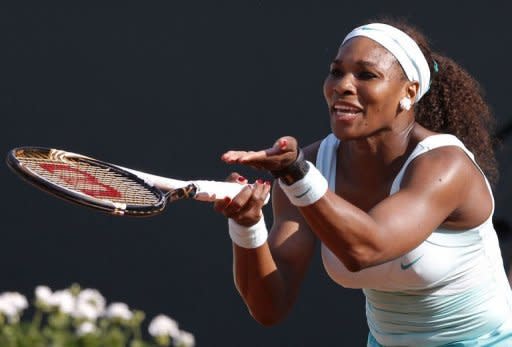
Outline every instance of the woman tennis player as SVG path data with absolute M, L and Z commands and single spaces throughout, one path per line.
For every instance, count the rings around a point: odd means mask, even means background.
M 229 233 L 234 243 L 234 269 L 236 286 L 255 319 L 265 325 L 275 324 L 283 319 L 293 304 L 318 240 L 321 244 L 323 264 L 331 278 L 341 286 L 362 289 L 366 297 L 366 311 L 369 330 L 367 346 L 512 346 L 512 297 L 491 218 L 495 207 L 490 183 L 497 177 L 489 127 L 493 119 L 476 82 L 460 67 L 450 59 L 432 51 L 423 36 L 407 25 L 374 23 L 355 28 L 343 40 L 324 84 L 324 93 L 328 108 L 332 132 L 323 140 L 303 148 L 303 157 L 295 138 L 281 137 L 272 147 L 261 151 L 229 151 L 221 158 L 228 163 L 239 163 L 271 171 L 278 179 L 273 190 L 273 226 L 268 234 L 261 208 L 270 184 L 259 181 L 252 187 L 246 187 L 233 199 L 216 203 L 215 208 L 229 218 Z M 230 180 L 244 182 L 244 178 L 232 173 Z

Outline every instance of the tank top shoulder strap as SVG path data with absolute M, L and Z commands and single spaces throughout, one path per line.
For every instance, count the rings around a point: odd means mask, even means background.
M 427 137 L 418 143 L 416 147 L 405 162 L 394 180 L 390 191 L 390 195 L 396 193 L 400 189 L 400 185 L 405 172 L 411 161 L 420 155 L 436 148 L 448 146 L 456 146 L 463 150 L 483 175 L 487 186 L 492 197 L 492 190 L 488 181 L 483 172 L 477 163 L 474 156 L 456 136 L 449 134 L 437 134 Z
M 327 179 L 329 188 L 332 192 L 335 190 L 337 154 L 337 150 L 340 142 L 335 136 L 335 135 L 331 133 L 326 137 L 322 141 L 319 147 L 316 159 L 316 165 L 315 165 L 325 178 Z

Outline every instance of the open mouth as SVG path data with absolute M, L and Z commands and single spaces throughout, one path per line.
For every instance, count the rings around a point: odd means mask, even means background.
M 351 105 L 339 104 L 335 104 L 332 108 L 332 112 L 335 117 L 341 120 L 349 120 L 357 117 L 358 116 L 362 115 L 363 111 L 362 109 Z

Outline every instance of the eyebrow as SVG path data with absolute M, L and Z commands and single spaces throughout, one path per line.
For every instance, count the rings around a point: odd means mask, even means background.
M 364 67 L 370 67 L 377 68 L 378 66 L 376 63 L 364 60 L 359 60 L 355 62 L 355 64 Z M 336 59 L 332 61 L 332 63 L 337 64 L 341 64 L 343 61 L 340 59 Z

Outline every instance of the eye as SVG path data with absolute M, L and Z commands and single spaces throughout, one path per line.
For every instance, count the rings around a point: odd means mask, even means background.
M 329 74 L 334 77 L 340 77 L 342 75 L 342 71 L 340 69 L 333 67 L 331 67 L 329 71 Z
M 377 77 L 374 73 L 367 71 L 362 71 L 357 74 L 357 76 L 358 78 L 364 80 L 369 80 Z

